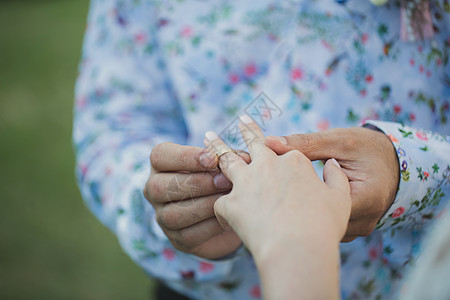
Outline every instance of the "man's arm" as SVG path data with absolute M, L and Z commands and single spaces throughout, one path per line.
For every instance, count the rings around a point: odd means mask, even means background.
M 283 154 L 292 149 L 296 149 L 301 151 L 312 160 L 322 160 L 334 157 L 338 160 L 344 171 L 350 180 L 352 200 L 352 213 L 344 241 L 350 241 L 359 236 L 367 236 L 376 228 L 383 230 L 393 230 L 411 227 L 418 229 L 439 213 L 448 197 L 450 185 L 448 185 L 450 159 L 448 155 L 450 147 L 447 137 L 420 130 L 404 127 L 400 124 L 380 121 L 371 121 L 367 123 L 378 127 L 382 132 L 360 127 L 334 129 L 312 134 L 299 134 L 283 137 L 270 137 L 266 138 L 266 144 L 279 154 Z
M 116 234 L 121 245 L 134 261 L 148 273 L 159 278 L 178 280 L 188 277 L 203 281 L 227 275 L 232 264 L 225 262 L 212 264 L 207 273 L 202 271 L 201 265 L 207 263 L 195 257 L 175 250 L 157 223 L 155 211 L 142 194 L 150 173 L 149 157 L 153 147 L 163 142 L 185 143 L 187 131 L 179 105 L 171 88 L 154 34 L 156 17 L 152 7 L 144 2 L 122 1 L 120 5 L 112 1 L 92 1 L 80 68 L 80 75 L 77 83 L 73 138 L 77 156 L 77 177 L 84 200 L 96 216 Z

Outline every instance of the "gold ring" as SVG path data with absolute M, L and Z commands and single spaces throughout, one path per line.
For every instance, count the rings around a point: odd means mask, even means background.
M 220 171 L 220 157 L 226 154 L 227 153 L 231 152 L 235 154 L 236 154 L 236 151 L 230 148 L 222 150 L 220 153 L 215 152 L 217 159 L 217 167 Z

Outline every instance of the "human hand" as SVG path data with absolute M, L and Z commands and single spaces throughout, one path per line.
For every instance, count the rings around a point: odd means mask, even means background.
M 373 231 L 377 223 L 390 206 L 395 198 L 399 182 L 399 166 L 395 149 L 387 136 L 382 132 L 360 127 L 354 127 L 345 129 L 339 128 L 311 134 L 298 134 L 282 137 L 270 136 L 266 138 L 265 144 L 278 154 L 283 154 L 295 149 L 303 153 L 311 160 L 326 160 L 334 157 L 339 163 L 350 182 L 352 202 L 352 209 L 349 224 L 343 242 L 353 241 L 357 236 L 367 236 Z
M 220 159 L 219 164 L 222 171 L 233 183 L 232 191 L 228 194 L 221 197 L 215 202 L 214 210 L 222 226 L 228 230 L 235 230 L 253 254 L 258 257 L 274 245 L 289 245 L 299 238 L 303 241 L 313 239 L 315 235 L 324 236 L 337 244 L 342 238 L 346 230 L 350 212 L 350 190 L 348 180 L 337 164 L 328 159 L 324 169 L 324 183 L 318 178 L 309 159 L 299 151 L 293 150 L 279 156 L 264 144 L 265 140 L 261 131 L 254 122 L 244 117 L 246 122 L 245 126 L 240 125 L 241 130 L 244 140 L 249 141 L 255 133 L 258 137 L 247 144 L 252 162 L 248 165 L 237 155 L 231 152 L 224 154 Z M 205 140 L 205 146 L 219 150 L 228 148 L 217 135 L 207 133 Z
M 150 156 L 151 166 L 151 174 L 144 190 L 144 195 L 154 208 L 158 222 L 167 237 L 178 250 L 209 259 L 215 259 L 228 255 L 237 249 L 242 242 L 234 232 L 225 232 L 216 219 L 213 208 L 215 201 L 231 188 L 231 184 L 220 171 L 216 169 L 217 158 L 202 148 L 196 147 L 179 145 L 167 142 L 155 146 Z M 242 157 L 248 160 L 248 155 L 241 153 Z

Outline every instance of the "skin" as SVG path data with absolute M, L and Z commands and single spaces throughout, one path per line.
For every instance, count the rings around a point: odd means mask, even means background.
M 349 242 L 360 236 L 367 236 L 373 231 L 377 223 L 391 205 L 396 195 L 400 178 L 398 158 L 394 146 L 388 137 L 383 132 L 361 127 L 344 128 L 338 128 L 311 134 L 298 134 L 282 137 L 270 136 L 266 138 L 265 144 L 279 155 L 292 150 L 297 150 L 301 152 L 311 160 L 326 160 L 334 157 L 339 163 L 350 182 L 352 205 L 351 215 L 348 227 L 342 242 Z
M 181 251 L 209 259 L 216 259 L 232 253 L 241 245 L 241 240 L 234 232 L 225 232 L 216 219 L 213 208 L 215 201 L 230 190 L 232 184 L 216 169 L 217 157 L 208 153 L 205 149 L 198 147 L 184 146 L 172 143 L 163 143 L 154 147 L 150 157 L 151 165 L 151 174 L 144 190 L 144 195 L 154 208 L 158 223 L 175 248 Z M 244 160 L 249 160 L 248 154 L 240 153 Z
M 237 233 L 254 257 L 261 279 L 265 299 L 339 299 L 339 243 L 346 231 L 351 209 L 350 186 L 346 176 L 336 161 L 328 160 L 324 168 L 324 182 L 318 178 L 309 159 L 296 149 L 279 155 L 265 145 L 264 136 L 255 123 L 249 122 L 244 128 L 250 127 L 253 133 L 257 133 L 258 138 L 252 141 L 248 146 L 252 161 L 249 165 L 231 151 L 220 158 L 220 166 L 225 176 L 233 182 L 233 191 L 215 201 L 214 209 L 216 216 L 224 228 Z M 224 143 L 210 133 L 204 142 L 209 146 L 213 144 L 215 148 L 227 147 Z M 245 130 L 241 132 L 244 138 L 249 134 Z
M 154 147 L 150 158 L 152 169 L 150 177 L 144 189 L 145 196 L 154 207 L 159 224 L 174 246 L 181 251 L 209 259 L 221 258 L 234 252 L 241 243 L 237 236 L 229 232 L 224 232 L 215 219 L 213 208 L 215 201 L 230 191 L 231 183 L 225 178 L 221 177 L 221 189 L 214 185 L 214 176 L 220 175 L 215 157 L 205 161 L 199 157 L 208 152 L 203 148 L 179 145 L 171 143 L 162 143 Z M 298 150 L 311 160 L 327 160 L 333 157 L 337 160 L 350 181 L 352 204 L 351 216 L 346 233 L 342 241 L 348 242 L 359 236 L 367 236 L 373 231 L 378 221 L 390 206 L 395 197 L 399 180 L 399 171 L 398 160 L 392 143 L 385 134 L 366 128 L 355 127 L 346 129 L 339 128 L 311 134 L 296 134 L 284 137 L 270 136 L 265 139 L 265 144 L 280 156 L 292 150 Z M 240 151 L 239 155 L 249 164 L 251 158 L 245 153 Z M 179 190 L 173 188 L 175 182 Z

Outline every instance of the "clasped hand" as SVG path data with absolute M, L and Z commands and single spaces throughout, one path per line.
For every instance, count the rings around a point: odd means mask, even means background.
M 231 184 L 216 167 L 218 162 L 215 156 L 198 147 L 183 146 L 171 143 L 163 143 L 154 147 L 151 156 L 151 175 L 144 189 L 145 196 L 154 207 L 159 224 L 169 239 L 177 249 L 206 258 L 213 259 L 222 257 L 235 251 L 242 242 L 233 231 L 225 231 L 216 218 L 214 212 L 214 204 L 221 197 L 230 192 Z M 268 136 L 264 144 L 280 156 L 297 149 L 310 160 L 327 160 L 334 157 L 339 163 L 350 182 L 351 214 L 347 229 L 342 241 L 350 241 L 359 236 L 365 236 L 371 233 L 379 220 L 391 204 L 395 196 L 399 179 L 399 171 L 398 162 L 394 147 L 385 134 L 369 129 L 356 127 L 345 129 L 334 129 L 314 134 L 299 134 L 283 137 Z M 245 152 L 237 153 L 247 164 L 252 160 Z

